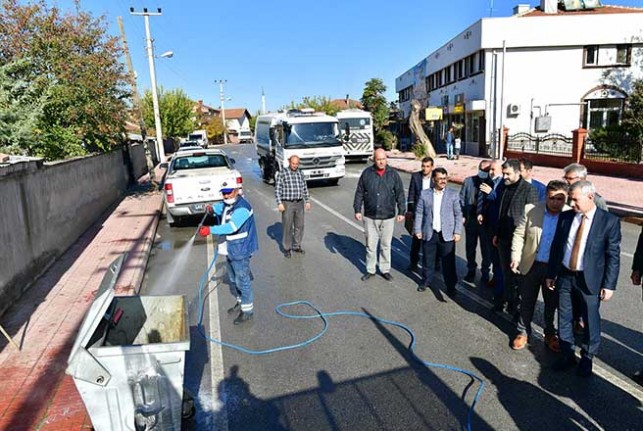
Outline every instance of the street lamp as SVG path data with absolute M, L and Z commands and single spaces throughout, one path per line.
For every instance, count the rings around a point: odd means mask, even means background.
M 159 7 L 156 13 L 150 12 L 145 7 L 141 13 L 134 12 L 134 8 L 130 8 L 131 15 L 144 15 L 148 58 L 150 71 L 151 87 L 153 101 L 153 105 L 157 144 L 157 153 L 160 163 L 164 162 L 165 156 L 163 141 L 158 97 L 157 90 L 153 46 L 150 31 L 149 16 L 161 16 L 161 10 Z M 169 51 L 160 56 L 170 58 L 173 54 L 173 52 Z
M 174 52 L 172 51 L 167 51 L 160 55 L 160 57 L 167 58 L 172 58 L 174 54 Z

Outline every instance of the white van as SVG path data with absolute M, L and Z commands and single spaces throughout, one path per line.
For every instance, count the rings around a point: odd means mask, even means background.
M 188 135 L 187 140 L 190 141 L 197 141 L 201 147 L 205 148 L 204 149 L 208 147 L 209 142 L 208 141 L 207 134 L 206 130 L 195 130 Z
M 337 118 L 321 113 L 315 113 L 311 108 L 302 110 L 293 110 L 283 113 L 272 113 L 261 115 L 257 118 L 255 129 L 255 145 L 264 182 L 272 182 L 279 171 L 289 166 L 289 157 L 296 154 L 300 159 L 300 168 L 307 180 L 327 180 L 336 185 L 345 174 L 345 161 L 342 143 L 339 138 L 339 131 Z

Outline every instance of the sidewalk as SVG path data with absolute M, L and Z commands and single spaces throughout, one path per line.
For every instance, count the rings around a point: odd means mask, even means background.
M 143 181 L 112 210 L 108 210 L 99 220 L 82 235 L 0 320 L 3 326 L 21 348 L 19 352 L 2 337 L 0 346 L 0 430 L 72 430 L 91 429 L 91 423 L 71 377 L 64 374 L 68 357 L 79 328 L 109 265 L 120 253 L 129 252 L 116 285 L 117 295 L 133 294 L 140 286 L 158 222 L 163 194 L 150 188 L 150 181 Z M 157 170 L 157 178 L 161 178 L 163 170 Z
M 588 178 L 595 186 L 597 190 L 606 200 L 611 212 L 623 217 L 631 217 L 638 218 L 643 217 L 643 181 L 639 180 L 598 175 L 593 175 L 589 173 Z M 484 158 L 462 155 L 458 160 L 448 160 L 444 157 L 438 157 L 435 161 L 435 166 L 443 166 L 449 174 L 450 181 L 455 183 L 462 184 L 465 178 L 477 174 L 479 162 Z M 396 169 L 406 172 L 415 172 L 420 170 L 421 162 L 415 159 L 414 154 L 409 152 L 388 151 L 388 165 Z M 563 174 L 562 169 L 542 166 L 534 166 L 534 177 L 545 184 L 554 179 L 562 179 Z

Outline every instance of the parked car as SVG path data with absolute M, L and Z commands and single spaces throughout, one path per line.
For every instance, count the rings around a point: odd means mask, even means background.
M 252 131 L 248 130 L 243 130 L 239 132 L 239 143 L 253 143 L 254 140 L 253 137 Z
M 239 171 L 234 168 L 234 159 L 230 158 L 221 149 L 197 149 L 180 151 L 176 153 L 169 165 L 164 185 L 164 203 L 168 225 L 173 226 L 181 223 L 182 219 L 188 216 L 205 214 L 205 205 L 215 203 L 223 199 L 220 190 L 224 184 L 242 188 L 242 177 Z

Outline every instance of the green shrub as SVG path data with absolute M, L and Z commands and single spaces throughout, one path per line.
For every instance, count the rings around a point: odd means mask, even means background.
M 376 132 L 375 139 L 375 145 L 381 147 L 388 151 L 397 147 L 397 139 L 395 135 L 391 132 L 387 130 L 381 130 Z
M 413 152 L 417 159 L 421 159 L 425 157 L 426 155 L 426 150 L 425 146 L 419 143 L 415 143 L 412 148 L 412 152 Z

